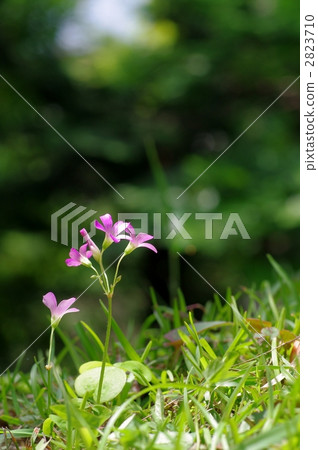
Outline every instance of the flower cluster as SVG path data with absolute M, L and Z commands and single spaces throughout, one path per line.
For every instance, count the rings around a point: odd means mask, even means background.
M 139 247 L 145 247 L 157 253 L 157 249 L 151 244 L 147 242 L 154 237 L 145 233 L 140 233 L 137 235 L 131 224 L 120 221 L 114 223 L 110 214 L 106 214 L 100 217 L 100 221 L 96 220 L 94 224 L 96 229 L 104 232 L 104 237 L 101 250 L 93 241 L 84 227 L 80 232 L 85 242 L 79 249 L 71 248 L 69 256 L 65 261 L 66 265 L 71 267 L 83 265 L 94 271 L 93 278 L 98 279 L 101 286 L 108 300 L 108 316 L 106 334 L 97 394 L 97 402 L 100 402 L 106 364 L 110 362 L 108 351 L 111 331 L 112 317 L 112 301 L 115 287 L 122 277 L 117 275 L 120 264 L 124 257 L 132 252 Z M 43 303 L 50 309 L 51 315 L 51 333 L 47 367 L 48 373 L 48 409 L 50 408 L 51 396 L 51 368 L 53 367 L 54 331 L 65 314 L 80 311 L 71 307 L 77 299 L 73 297 L 67 300 L 63 300 L 58 304 L 55 296 L 51 291 L 43 296 Z M 122 240 L 127 240 L 128 243 L 124 251 L 117 259 L 117 263 L 112 283 L 109 280 L 103 265 L 103 254 L 108 247 L 114 243 L 118 243 Z M 92 258 L 99 264 L 99 271 L 93 264 L 91 258 Z
M 145 233 L 139 233 L 137 236 L 132 224 L 121 221 L 114 223 L 110 214 L 106 214 L 100 217 L 100 221 L 95 220 L 94 224 L 96 229 L 105 233 L 103 243 L 101 249 L 96 245 L 84 227 L 80 232 L 85 242 L 79 249 L 71 248 L 69 256 L 65 261 L 66 265 L 70 267 L 74 267 L 82 265 L 92 269 L 99 279 L 103 289 L 108 297 L 113 295 L 114 287 L 121 278 L 117 276 L 120 263 L 124 257 L 132 252 L 139 247 L 145 247 L 157 253 L 157 249 L 151 244 L 147 242 L 154 237 Z M 109 282 L 103 266 L 102 257 L 104 252 L 111 244 L 120 242 L 125 239 L 128 243 L 118 262 L 113 282 L 111 285 Z M 64 314 L 79 311 L 78 309 L 69 307 L 77 300 L 74 297 L 67 300 L 63 300 L 58 306 L 54 293 L 50 292 L 43 297 L 43 303 L 51 310 L 51 323 L 54 328 L 57 326 Z M 101 273 L 99 273 L 93 265 L 91 259 L 92 258 L 100 265 Z
M 71 249 L 69 254 L 70 258 L 65 261 L 68 266 L 76 266 L 81 265 L 90 266 L 91 264 L 90 260 L 91 256 L 98 262 L 100 262 L 101 254 L 113 243 L 118 243 L 122 240 L 129 240 L 128 244 L 124 252 L 125 255 L 127 255 L 137 248 L 140 247 L 146 247 L 157 253 L 157 249 L 151 244 L 145 242 L 153 238 L 150 234 L 142 233 L 136 234 L 134 229 L 130 223 L 119 221 L 114 224 L 110 214 L 106 214 L 100 217 L 100 223 L 97 219 L 95 222 L 95 228 L 104 232 L 105 235 L 101 251 L 90 237 L 85 228 L 83 228 L 80 232 L 86 243 L 78 250 L 74 248 Z

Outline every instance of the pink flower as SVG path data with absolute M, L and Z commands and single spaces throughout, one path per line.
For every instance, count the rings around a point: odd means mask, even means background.
M 156 253 L 157 253 L 157 249 L 151 244 L 145 242 L 151 239 L 153 239 L 153 236 L 145 233 L 140 233 L 136 236 L 134 232 L 132 233 L 131 231 L 131 234 L 129 238 L 129 243 L 125 250 L 125 254 L 129 254 L 130 253 L 134 250 L 139 247 L 144 247 L 148 248 Z
M 84 228 L 80 230 L 80 234 L 84 237 L 84 239 L 87 243 L 94 259 L 97 261 L 101 260 L 100 259 L 101 254 L 99 249 L 97 246 L 90 237 L 88 233 L 85 228 Z
M 88 244 L 86 243 L 80 247 L 79 251 L 72 247 L 69 253 L 70 258 L 65 260 L 67 266 L 78 266 L 80 265 L 91 266 L 91 261 L 90 263 L 89 259 L 92 255 L 92 251 L 88 250 L 87 251 Z
M 122 239 L 129 239 L 125 234 L 123 234 L 125 230 L 133 229 L 130 224 L 131 223 L 126 223 L 122 221 L 119 221 L 114 224 L 112 218 L 110 214 L 106 214 L 100 217 L 101 223 L 95 219 L 95 226 L 96 228 L 105 232 L 105 238 L 103 244 L 103 249 L 107 248 L 110 245 L 114 242 L 117 243 Z
M 73 297 L 66 300 L 62 300 L 57 306 L 57 301 L 55 296 L 52 292 L 48 292 L 47 294 L 43 296 L 43 301 L 44 305 L 50 309 L 51 313 L 51 324 L 53 327 L 57 327 L 58 323 L 65 314 L 80 311 L 76 308 L 69 308 L 77 299 Z

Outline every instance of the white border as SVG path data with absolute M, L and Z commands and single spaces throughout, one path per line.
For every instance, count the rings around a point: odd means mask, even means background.
M 318 265 L 317 261 L 318 253 L 317 203 L 318 189 L 318 151 L 317 147 L 318 135 L 318 99 L 317 95 L 318 35 L 318 0 L 301 0 L 300 7 L 300 90 L 301 94 L 300 109 L 300 167 L 301 189 L 301 323 L 301 367 L 302 371 L 301 384 L 301 449 L 306 450 L 317 447 L 317 431 L 318 427 L 317 418 L 318 391 L 317 382 L 318 354 L 317 350 L 318 340 L 318 303 L 317 299 L 318 285 Z M 307 170 L 306 163 L 306 119 L 307 103 L 306 94 L 308 81 L 315 81 L 315 165 L 317 170 Z M 305 66 L 305 22 L 306 15 L 314 15 L 314 50 L 315 55 L 314 68 Z M 312 73 L 310 78 L 310 70 Z

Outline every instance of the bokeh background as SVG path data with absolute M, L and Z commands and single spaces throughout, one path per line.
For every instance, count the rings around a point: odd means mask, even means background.
M 185 225 L 193 240 L 157 240 L 158 256 L 147 250 L 138 250 L 123 262 L 121 271 L 123 278 L 116 293 L 115 316 L 124 328 L 134 320 L 135 326 L 150 312 L 149 286 L 154 286 L 162 302 L 168 304 L 180 286 L 188 303 L 205 302 L 214 292 L 176 255 L 179 250 L 222 294 L 229 285 L 235 291 L 275 277 L 265 255 L 269 252 L 291 274 L 297 278 L 299 245 L 298 170 L 298 82 L 293 85 L 180 199 L 176 198 L 298 76 L 299 29 L 298 4 L 287 0 L 129 0 L 118 2 L 114 0 L 2 0 L 0 4 L 0 74 L 20 93 L 123 195 L 124 201 L 0 78 L 0 95 L 1 247 L 1 352 L 0 357 L 1 369 L 11 362 L 48 324 L 48 312 L 42 304 L 42 296 L 49 291 L 55 292 L 59 300 L 79 295 L 91 281 L 85 268 L 67 268 L 64 263 L 69 248 L 51 240 L 50 215 L 70 202 L 98 211 L 95 218 L 107 212 L 116 216 L 118 212 L 173 212 L 179 217 L 185 212 L 220 212 L 224 220 L 215 223 L 213 240 L 204 240 L 204 223 L 190 218 Z M 100 331 L 104 328 L 98 300 L 101 294 L 96 282 L 77 302 L 81 312 L 63 319 L 65 329 L 71 330 L 73 323 L 81 318 Z M 230 212 L 238 212 L 252 239 L 246 241 L 235 235 L 226 240 L 218 239 Z M 25 364 L 31 361 L 37 349 L 46 345 L 47 336 L 43 336 L 25 356 Z M 163 232 L 167 234 L 168 221 L 163 220 Z M 116 253 L 117 247 L 110 250 L 109 262 Z

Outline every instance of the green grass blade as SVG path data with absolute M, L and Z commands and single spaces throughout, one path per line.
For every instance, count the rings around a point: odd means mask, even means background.
M 126 353 L 129 359 L 141 362 L 141 358 L 138 354 L 134 349 L 116 322 L 114 318 L 112 318 L 112 329 L 116 335 L 118 339 Z M 108 320 L 108 311 L 106 307 L 102 301 L 100 299 L 100 303 L 104 311 L 107 318 Z
M 265 432 L 262 432 L 255 436 L 243 440 L 240 444 L 233 448 L 233 450 L 261 450 L 268 449 L 275 445 L 276 446 L 280 444 L 285 440 L 289 440 L 290 438 L 299 435 L 299 416 L 296 416 L 284 423 L 280 423 L 274 426 L 270 429 Z
M 248 366 L 248 367 L 245 373 L 232 393 L 226 406 L 223 412 L 222 419 L 223 420 L 227 420 L 230 416 L 233 407 L 238 395 L 243 387 L 247 379 L 250 374 L 250 370 L 254 362 Z
M 102 342 L 97 335 L 88 324 L 87 324 L 83 321 L 79 322 L 82 324 L 91 336 L 95 342 L 102 352 L 104 351 L 104 346 Z

